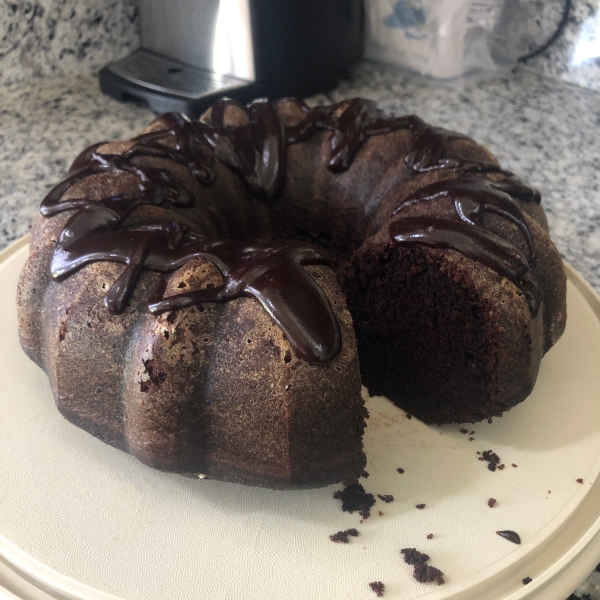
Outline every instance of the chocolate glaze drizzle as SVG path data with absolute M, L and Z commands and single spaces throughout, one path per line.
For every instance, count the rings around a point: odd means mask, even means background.
M 243 296 L 254 296 L 277 323 L 299 354 L 313 364 L 326 364 L 335 358 L 342 347 L 339 326 L 323 291 L 301 265 L 327 262 L 315 250 L 287 245 L 268 247 L 236 240 L 208 239 L 174 223 L 122 229 L 124 221 L 137 206 L 169 203 L 182 207 L 194 205 L 194 195 L 166 167 L 141 165 L 137 157 L 154 157 L 183 165 L 200 184 L 209 185 L 215 180 L 215 158 L 236 171 L 254 194 L 267 200 L 277 195 L 285 175 L 285 146 L 306 140 L 320 129 L 330 131 L 331 154 L 328 166 L 334 173 L 348 169 L 366 138 L 406 129 L 413 133 L 414 143 L 404 160 L 406 167 L 417 173 L 443 169 L 461 173 L 497 173 L 512 176 L 492 163 L 447 158 L 447 143 L 465 136 L 427 125 L 417 117 L 383 118 L 373 102 L 356 98 L 326 107 L 310 108 L 299 100 L 287 99 L 280 102 L 293 102 L 303 118 L 293 126 L 284 125 L 274 104 L 262 98 L 245 107 L 227 98 L 214 104 L 206 120 L 193 122 L 178 113 L 167 113 L 158 119 L 163 128 L 133 138 L 131 147 L 118 155 L 100 151 L 104 141 L 83 151 L 74 162 L 66 178 L 49 192 L 39 209 L 47 217 L 66 210 L 75 210 L 61 232 L 50 265 L 52 277 L 59 281 L 90 262 L 108 260 L 126 264 L 123 271 L 103 299 L 109 311 L 116 314 L 125 310 L 142 269 L 170 273 L 195 258 L 207 258 L 219 268 L 225 280 L 223 286 L 164 297 L 164 279 L 149 301 L 149 311 L 156 313 L 206 302 L 220 302 Z M 432 225 L 438 244 L 452 244 L 496 269 L 500 268 L 523 284 L 526 280 L 527 261 L 505 241 L 479 227 L 483 211 L 498 213 L 516 223 L 528 244 L 530 261 L 535 257 L 531 238 L 518 208 L 510 196 L 539 201 L 534 192 L 515 180 L 494 184 L 482 180 L 462 179 L 431 185 L 406 200 L 406 205 L 443 195 L 452 197 L 464 223 L 395 220 L 392 236 L 398 243 L 421 236 L 421 243 L 432 244 Z M 100 173 L 127 173 L 137 178 L 137 193 L 110 196 L 93 201 L 83 196 L 62 200 L 64 194 L 84 179 Z M 236 106 L 248 116 L 245 125 L 226 125 L 227 107 Z
M 462 136 L 436 128 L 426 126 L 417 137 L 406 158 L 413 170 L 424 171 L 445 169 L 462 174 L 458 178 L 436 182 L 421 188 L 404 199 L 392 213 L 394 217 L 410 206 L 426 201 L 432 201 L 443 197 L 451 199 L 461 222 L 429 217 L 402 218 L 392 222 L 389 227 L 390 238 L 399 245 L 418 244 L 439 248 L 451 248 L 489 267 L 515 284 L 523 293 L 533 317 L 537 316 L 544 295 L 538 285 L 528 277 L 529 265 L 536 260 L 532 237 L 525 216 L 513 198 L 539 203 L 541 198 L 539 192 L 530 188 L 519 181 L 511 174 L 488 162 L 463 161 L 444 158 L 444 146 L 447 141 Z M 483 221 L 484 212 L 498 215 L 510 221 L 518 228 L 528 248 L 528 255 L 524 256 L 518 248 L 503 238 L 487 230 Z M 497 182 L 462 175 L 473 172 L 492 172 L 504 175 L 507 179 Z
M 393 211 L 392 215 L 396 215 L 409 206 L 428 200 L 435 200 L 441 197 L 446 197 L 453 200 L 456 212 L 463 221 L 473 226 L 483 227 L 483 214 L 488 212 L 502 216 L 516 225 L 523 237 L 529 249 L 527 260 L 532 263 L 535 259 L 535 255 L 531 233 L 521 210 L 510 194 L 521 192 L 520 182 L 513 183 L 513 180 L 499 183 L 494 183 L 488 180 L 479 178 L 459 178 L 459 179 L 439 181 L 424 187 L 409 196 Z
M 462 222 L 422 217 L 400 219 L 391 223 L 389 228 L 390 236 L 397 244 L 421 244 L 439 248 L 452 248 L 489 267 L 508 279 L 522 290 L 532 315 L 536 317 L 543 298 L 542 290 L 527 276 L 529 264 L 535 261 L 535 252 L 531 234 L 524 215 L 510 195 L 535 200 L 539 194 L 513 179 L 498 183 L 479 178 L 459 178 L 453 180 L 437 182 L 424 187 L 407 197 L 391 214 L 396 215 L 411 205 L 444 197 L 453 199 L 456 212 Z M 486 211 L 503 217 L 515 224 L 526 242 L 529 252 L 527 257 L 505 239 L 487 230 L 483 222 L 483 215 Z
M 241 171 L 250 187 L 271 186 L 280 176 L 269 177 L 278 170 L 266 165 L 255 180 L 250 177 L 253 171 L 247 160 L 251 153 L 243 142 L 244 132 L 235 137 L 233 129 L 222 126 L 222 106 L 216 105 L 216 127 L 207 143 L 205 134 L 206 124 L 192 122 L 180 115 L 170 113 L 160 118 L 168 128 L 136 137 L 132 147 L 122 154 L 98 153 L 101 143 L 88 148 L 75 160 L 67 179 L 50 191 L 42 203 L 41 212 L 47 216 L 66 210 L 76 210 L 62 230 L 51 261 L 50 269 L 54 280 L 61 280 L 90 262 L 105 260 L 125 263 L 125 269 L 106 294 L 104 301 L 110 313 L 117 314 L 125 310 L 141 271 L 145 268 L 161 272 L 173 271 L 195 258 L 204 257 L 215 263 L 225 278 L 223 286 L 165 298 L 153 298 L 148 309 L 155 313 L 203 302 L 221 302 L 245 295 L 255 297 L 282 329 L 298 353 L 311 363 L 326 364 L 336 357 L 341 347 L 341 336 L 338 323 L 322 290 L 301 265 L 327 262 L 315 251 L 307 248 L 284 246 L 266 247 L 233 240 L 208 240 L 184 229 L 175 223 L 118 229 L 126 218 L 137 206 L 145 204 L 161 205 L 165 200 L 180 206 L 193 205 L 193 197 L 166 168 L 136 166 L 132 159 L 138 156 L 160 157 L 184 165 L 200 183 L 209 184 L 214 180 L 213 159 L 208 143 L 220 144 L 220 148 L 241 149 L 235 168 Z M 122 194 L 91 201 L 85 197 L 59 201 L 63 194 L 78 182 L 96 173 L 129 173 L 139 177 L 138 195 Z M 248 129 L 243 129 L 251 140 L 269 137 L 269 124 L 262 131 L 255 121 L 270 123 L 256 116 L 272 111 L 272 105 L 258 102 Z M 235 160 L 223 150 L 216 156 L 226 158 L 231 164 Z M 159 141 L 172 138 L 174 147 L 165 146 Z M 272 157 L 268 148 L 266 158 Z
M 270 198 L 274 196 L 281 186 L 285 170 L 285 131 L 273 104 L 265 99 L 254 100 L 247 108 L 230 99 L 222 98 L 214 104 L 211 111 L 212 127 L 200 122 L 199 126 L 205 138 L 221 161 L 239 173 L 251 190 L 257 194 Z M 224 124 L 226 110 L 228 106 L 236 106 L 247 113 L 249 123 L 241 126 L 228 126 Z

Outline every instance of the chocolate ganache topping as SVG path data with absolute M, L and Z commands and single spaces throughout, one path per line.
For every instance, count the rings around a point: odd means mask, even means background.
M 413 217 L 395 220 L 389 226 L 390 237 L 398 244 L 420 244 L 440 248 L 451 248 L 489 267 L 515 284 L 523 293 L 533 316 L 537 316 L 543 297 L 541 289 L 528 277 L 529 263 L 535 261 L 535 253 L 531 234 L 524 215 L 510 194 L 521 198 L 535 200 L 539 194 L 513 179 L 497 183 L 481 178 L 459 178 L 439 182 L 423 187 L 407 197 L 393 212 L 393 216 L 410 206 L 425 201 L 432 201 L 442 197 L 450 198 L 461 221 L 426 217 Z M 528 248 L 528 256 L 524 256 L 516 246 L 485 228 L 482 217 L 485 212 L 496 214 L 515 224 L 523 237 Z
M 539 195 L 493 163 L 461 160 L 447 157 L 447 143 L 465 136 L 426 124 L 416 116 L 384 118 L 373 102 L 357 98 L 329 106 L 310 107 L 294 98 L 279 102 L 293 102 L 304 117 L 292 126 L 284 125 L 275 104 L 260 98 L 246 107 L 226 98 L 214 104 L 206 121 L 194 121 L 174 112 L 159 117 L 160 129 L 135 137 L 131 148 L 117 155 L 99 151 L 106 141 L 89 147 L 76 158 L 65 180 L 53 188 L 42 202 L 41 213 L 47 217 L 66 210 L 75 210 L 62 230 L 49 267 L 53 278 L 59 281 L 94 260 L 124 262 L 125 268 L 103 299 L 109 311 L 116 314 L 125 310 L 142 268 L 165 273 L 176 270 L 195 258 L 207 258 L 219 268 L 226 282 L 220 287 L 164 297 L 164 281 L 150 299 L 148 308 L 153 314 L 205 302 L 220 302 L 243 296 L 254 296 L 281 328 L 297 352 L 312 364 L 326 364 L 335 358 L 342 347 L 339 326 L 323 291 L 301 265 L 328 263 L 316 250 L 281 244 L 270 247 L 235 240 L 209 239 L 174 223 L 122 229 L 123 222 L 137 206 L 169 203 L 182 207 L 194 205 L 194 196 L 165 168 L 140 165 L 132 160 L 142 156 L 162 158 L 183 165 L 202 186 L 215 182 L 215 159 L 235 170 L 253 193 L 267 200 L 277 196 L 285 175 L 286 145 L 303 142 L 319 130 L 330 131 L 331 155 L 327 167 L 334 172 L 346 171 L 366 138 L 399 130 L 411 130 L 414 142 L 403 162 L 415 173 L 442 169 L 462 174 L 495 172 L 511 179 L 497 184 L 483 179 L 461 178 L 430 185 L 410 196 L 395 212 L 410 204 L 443 196 L 451 197 L 463 222 L 399 219 L 390 225 L 390 234 L 397 243 L 423 243 L 440 247 L 452 247 L 486 264 L 521 286 L 534 312 L 542 299 L 538 287 L 527 279 L 528 262 L 535 259 L 533 244 L 523 216 L 511 196 L 539 202 Z M 128 173 L 138 178 L 137 193 L 111 196 L 93 201 L 85 197 L 62 200 L 63 195 L 78 182 L 98 173 Z M 481 216 L 486 210 L 505 217 L 518 226 L 529 248 L 529 257 L 522 257 L 516 247 L 481 227 Z M 227 106 L 235 106 L 246 112 L 248 123 L 236 126 L 225 124 Z

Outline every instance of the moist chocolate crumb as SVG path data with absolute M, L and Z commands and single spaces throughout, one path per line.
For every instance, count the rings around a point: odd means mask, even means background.
M 405 472 L 403 468 L 397 468 L 397 472 L 401 474 L 403 474 Z
M 426 504 L 422 503 L 421 504 L 417 504 L 416 507 L 418 509 L 424 509 L 426 506 Z
M 491 450 L 485 450 L 479 458 L 480 461 L 488 461 L 488 469 L 494 472 L 500 463 L 500 457 Z M 505 467 L 502 465 L 502 469 Z
M 347 530 L 338 532 L 329 536 L 331 541 L 337 543 L 349 543 L 349 536 L 355 537 L 359 535 L 358 529 L 352 528 Z
M 531 583 L 532 579 L 531 577 L 526 577 L 522 580 L 524 585 Z
M 513 463 L 512 462 L 512 467 L 515 468 L 517 468 L 517 464 Z
M 582 479 L 584 478 L 580 478 L 576 479 L 576 482 L 580 484 L 582 484 L 584 480 Z
M 467 429 L 463 428 L 459 429 L 460 433 L 464 434 L 468 434 L 469 433 Z
M 445 582 L 443 572 L 438 569 L 427 564 L 430 557 L 426 554 L 420 552 L 414 548 L 405 548 L 401 550 L 405 562 L 413 567 L 413 576 L 419 583 L 431 583 L 435 582 L 441 585 Z
M 475 430 L 474 430 L 470 432 L 469 435 L 474 435 L 475 434 Z
M 515 544 L 521 544 L 521 540 L 519 535 L 515 532 L 511 530 L 503 530 L 499 531 L 496 531 L 496 534 L 511 542 Z
M 378 512 L 379 516 L 383 516 L 384 513 L 381 511 Z
M 428 541 L 429 540 L 434 538 L 432 537 L 434 537 L 432 533 L 429 533 L 427 536 Z
M 412 415 L 408 413 L 406 413 L 406 418 L 408 419 L 412 419 Z
M 476 452 L 478 456 L 479 455 L 482 453 L 479 451 Z
M 378 498 L 380 498 L 383 502 L 388 503 L 394 501 L 394 496 L 390 494 L 383 495 L 379 494 L 377 494 Z
M 489 507 L 492 508 L 496 505 L 497 501 L 495 498 L 491 497 L 490 497 L 487 502 Z
M 415 566 L 413 572 L 413 576 L 418 582 L 423 583 L 436 583 L 439 585 L 445 584 L 444 575 L 442 571 L 434 567 L 427 564 L 423 564 Z
M 347 486 L 342 490 L 339 490 L 334 493 L 333 498 L 342 500 L 342 510 L 351 513 L 358 511 L 361 516 L 366 520 L 370 515 L 370 509 L 376 502 L 375 497 L 371 494 L 366 492 L 360 483 L 354 483 Z
M 469 441 L 473 441 L 476 439 L 472 437 L 471 438 L 470 436 Z
M 369 583 L 369 586 L 374 593 L 379 597 L 383 597 L 384 588 L 384 584 L 379 581 L 375 581 L 377 582 L 373 582 Z
M 365 470 L 363 470 L 361 476 L 361 477 L 366 478 L 370 477 L 369 476 L 369 473 Z
M 505 465 L 503 464 L 501 464 L 496 467 L 500 470 L 503 470 L 505 467 Z
M 426 563 L 430 559 L 429 555 L 420 552 L 414 548 L 405 548 L 401 550 L 404 561 L 408 564 L 413 566 L 422 564 Z

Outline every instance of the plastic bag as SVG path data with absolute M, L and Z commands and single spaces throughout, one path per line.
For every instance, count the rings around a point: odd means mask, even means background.
M 511 3 L 504 0 L 366 0 L 367 33 L 366 38 L 366 58 L 403 68 L 427 77 L 446 80 L 468 77 L 483 77 L 494 74 L 516 62 L 518 54 L 498 52 L 495 35 L 496 29 L 504 25 L 510 17 L 504 9 Z

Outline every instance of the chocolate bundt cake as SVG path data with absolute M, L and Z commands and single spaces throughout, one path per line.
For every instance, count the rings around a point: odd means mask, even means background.
M 429 423 L 471 422 L 498 415 L 524 399 L 532 390 L 542 357 L 565 329 L 565 277 L 560 258 L 550 239 L 539 194 L 502 168 L 486 149 L 465 136 L 426 124 L 416 116 L 385 118 L 371 101 L 355 99 L 313 109 L 298 100 L 256 100 L 246 107 L 223 98 L 197 122 L 173 112 L 160 117 L 131 142 L 99 142 L 77 156 L 66 179 L 49 192 L 32 227 L 30 256 L 18 284 L 19 330 L 23 349 L 49 376 L 58 408 L 69 421 L 158 469 L 276 488 L 317 486 L 357 478 L 366 463 L 361 443 L 366 413 L 360 393 L 361 383 Z

